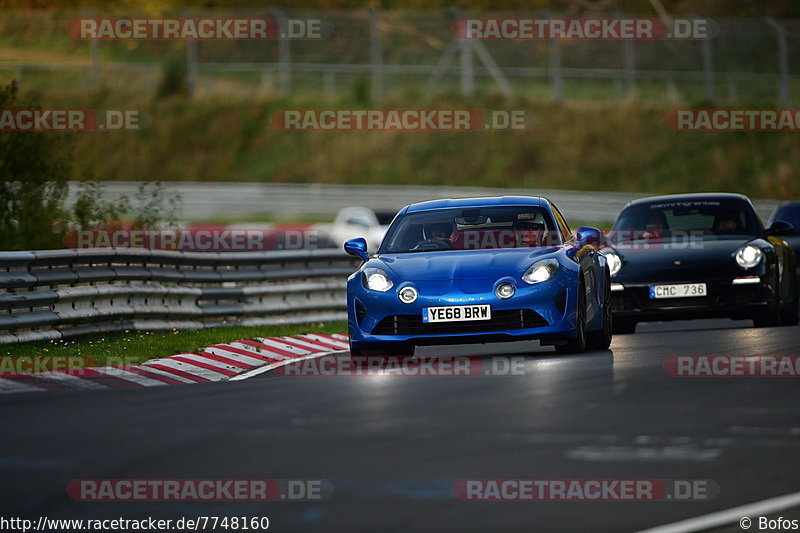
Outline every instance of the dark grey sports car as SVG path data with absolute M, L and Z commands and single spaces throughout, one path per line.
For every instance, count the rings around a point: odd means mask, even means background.
M 647 321 L 721 317 L 753 320 L 757 327 L 798 323 L 798 300 L 795 288 L 795 257 L 791 247 L 783 238 L 793 232 L 791 224 L 778 220 L 765 230 L 748 197 L 736 194 L 708 193 L 649 197 L 629 203 L 619 215 L 608 238 L 604 252 L 611 270 L 613 322 L 617 333 L 633 333 L 638 322 Z

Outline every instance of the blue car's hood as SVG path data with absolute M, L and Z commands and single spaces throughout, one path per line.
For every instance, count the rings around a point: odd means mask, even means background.
M 492 279 L 521 273 L 537 260 L 547 255 L 551 255 L 559 248 L 543 248 L 531 249 L 470 250 L 424 252 L 396 254 L 383 254 L 378 257 L 398 278 L 407 281 L 433 281 L 479 279 Z

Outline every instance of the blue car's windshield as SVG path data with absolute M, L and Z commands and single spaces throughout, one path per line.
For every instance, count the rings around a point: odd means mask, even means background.
M 609 240 L 617 242 L 646 239 L 658 239 L 663 240 L 693 238 L 713 238 L 756 237 L 761 236 L 762 228 L 753 209 L 745 202 L 739 200 L 726 198 L 704 198 L 693 200 L 667 201 L 633 205 L 623 210 L 613 227 Z
M 384 239 L 379 253 L 406 253 L 451 250 L 466 250 L 535 247 L 558 245 L 560 241 L 550 213 L 545 208 L 533 206 L 503 206 L 505 207 L 453 208 L 416 212 L 403 215 L 392 225 Z

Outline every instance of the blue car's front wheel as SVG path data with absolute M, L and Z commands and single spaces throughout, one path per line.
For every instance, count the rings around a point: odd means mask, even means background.
M 606 270 L 606 285 L 604 290 L 604 294 L 602 312 L 603 326 L 598 330 L 587 333 L 587 348 L 593 350 L 605 350 L 609 348 L 612 342 L 614 325 L 611 308 L 610 287 L 608 267 Z
M 567 339 L 565 343 L 556 345 L 555 347 L 557 354 L 571 354 L 582 353 L 586 350 L 587 344 L 586 304 L 584 282 L 581 280 L 578 285 L 577 290 L 576 319 L 576 333 L 575 338 Z

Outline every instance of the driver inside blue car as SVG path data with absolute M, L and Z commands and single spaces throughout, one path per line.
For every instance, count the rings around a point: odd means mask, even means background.
M 430 223 L 423 226 L 423 241 L 418 244 L 418 246 L 423 246 L 426 244 L 440 244 L 444 247 L 450 248 L 452 244 L 451 238 L 454 230 L 454 224 L 447 222 L 438 222 L 434 223 Z

